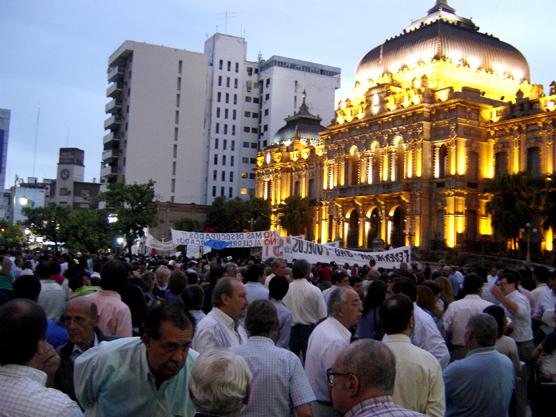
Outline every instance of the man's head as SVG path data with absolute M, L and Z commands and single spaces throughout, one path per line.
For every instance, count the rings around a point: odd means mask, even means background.
M 406 277 L 396 277 L 390 285 L 389 283 L 389 288 L 393 294 L 403 294 L 409 297 L 412 302 L 416 302 L 417 297 L 416 282 L 410 278 Z
M 391 395 L 393 391 L 396 371 L 395 366 L 395 357 L 384 343 L 370 339 L 364 339 L 355 342 L 344 349 L 338 356 L 333 366 L 327 372 L 328 381 L 334 408 L 342 414 L 350 410 L 353 406 L 371 398 L 387 395 Z
M 284 276 L 288 274 L 287 266 L 287 262 L 283 259 L 279 258 L 274 258 L 271 263 L 271 270 L 274 275 L 279 276 Z
M 155 271 L 155 280 L 158 286 L 162 288 L 166 288 L 168 284 L 171 274 L 171 272 L 169 268 L 163 265 L 160 265 Z
M 237 277 L 239 270 L 237 264 L 232 262 L 227 263 L 223 265 L 224 271 L 223 277 L 224 275 L 224 277 L 237 278 Z
M 282 300 L 287 293 L 289 289 L 289 282 L 287 278 L 281 275 L 276 275 L 278 276 L 273 277 L 270 282 L 268 286 L 269 292 L 269 297 L 278 300 Z
M 251 336 L 255 336 L 272 337 L 278 326 L 278 318 L 276 309 L 270 301 L 266 300 L 256 300 L 248 305 L 245 321 L 245 327 L 250 337 Z
M 350 287 L 356 291 L 361 299 L 365 298 L 364 297 L 363 279 L 361 277 L 357 276 L 350 276 L 349 279 L 349 283 Z
M 264 266 L 260 264 L 251 264 L 247 269 L 245 275 L 247 283 L 248 282 L 264 282 Z
M 81 349 L 85 350 L 93 346 L 94 338 L 94 330 L 98 323 L 98 314 L 96 305 L 89 297 L 80 297 L 70 300 L 67 304 L 63 318 L 68 333 L 69 341 Z
M 389 335 L 403 333 L 410 335 L 414 325 L 413 313 L 414 309 L 413 303 L 405 294 L 396 294 L 385 300 L 380 308 L 380 315 L 385 333 Z
M 233 278 L 227 277 L 223 277 L 217 283 L 213 291 L 213 306 L 218 308 L 234 320 L 237 321 L 243 317 L 248 303 L 245 289 L 242 283 Z
M 357 293 L 350 287 L 339 287 L 333 290 L 328 301 L 328 315 L 335 318 L 347 328 L 350 328 L 358 323 L 362 313 L 362 302 Z
M 204 303 L 204 292 L 200 285 L 189 285 L 185 288 L 184 288 L 181 294 L 181 298 L 184 306 L 187 310 L 201 310 Z
M 533 267 L 533 276 L 535 280 L 539 283 L 547 283 L 549 279 L 550 274 L 549 269 L 544 266 L 540 265 Z
M 12 364 L 25 365 L 29 363 L 41 348 L 41 344 L 45 344 L 45 337 L 47 325 L 46 315 L 42 308 L 36 303 L 30 300 L 24 299 L 17 299 L 0 306 L 0 365 Z
M 466 345 L 470 350 L 483 347 L 490 347 L 495 345 L 498 331 L 498 325 L 494 317 L 488 314 L 480 313 L 470 317 L 467 323 L 465 337 Z
M 309 278 L 309 277 L 311 270 L 311 264 L 307 261 L 303 259 L 298 259 L 300 260 L 295 260 L 292 265 L 292 278 L 295 279 Z
M 43 259 L 37 265 L 35 271 L 39 279 L 49 279 L 52 275 L 56 275 L 59 271 L 59 266 L 56 261 Z
M 507 295 L 514 291 L 518 288 L 519 278 L 517 274 L 512 271 L 505 271 L 500 274 L 496 284 L 500 289 L 503 295 Z
M 41 285 L 40 280 L 33 275 L 26 275 L 24 276 L 20 276 L 13 284 L 13 294 L 14 298 L 23 298 L 31 300 L 37 302 L 39 295 L 41 291 Z
M 118 292 L 123 289 L 127 282 L 128 270 L 127 264 L 121 261 L 115 260 L 111 260 L 106 263 L 102 268 L 100 273 L 101 275 L 101 287 L 105 290 L 110 290 Z
M 144 333 L 142 339 L 145 346 L 149 367 L 155 378 L 160 383 L 178 374 L 183 367 L 187 358 L 189 348 L 192 340 L 194 328 L 192 323 L 188 315 L 180 305 L 170 304 L 162 304 L 150 310 L 146 317 Z
M 484 283 L 482 278 L 478 274 L 474 273 L 470 273 L 465 276 L 463 284 L 463 290 L 466 295 L 476 294 L 480 294 Z
M 213 349 L 203 353 L 197 358 L 192 367 L 189 385 L 190 396 L 197 410 L 204 413 L 230 417 L 238 416 L 243 405 L 247 404 L 248 400 L 252 375 L 245 360 L 240 356 L 227 349 Z
M 338 286 L 336 287 L 341 287 L 349 285 L 349 278 L 348 273 L 342 270 L 337 270 L 332 274 L 331 283 L 333 285 Z

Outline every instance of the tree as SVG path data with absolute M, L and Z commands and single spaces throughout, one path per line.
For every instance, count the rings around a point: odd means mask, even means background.
M 187 231 L 202 231 L 202 227 L 199 221 L 190 218 L 184 217 L 174 222 L 174 229 L 178 230 Z
M 71 212 L 68 217 L 67 221 L 62 223 L 63 234 L 65 238 L 67 248 L 73 251 L 86 251 L 93 252 L 105 248 L 110 248 L 113 244 L 114 232 L 107 221 L 107 215 L 104 210 L 84 209 L 79 209 Z
M 219 232 L 242 232 L 246 230 L 266 230 L 270 229 L 271 209 L 269 202 L 263 199 L 257 198 L 249 200 L 242 200 L 236 197 L 228 200 L 222 197 L 217 197 L 207 212 L 206 228 Z
M 24 233 L 24 226 L 20 224 L 12 225 L 4 220 L 0 220 L 0 247 L 10 248 L 20 246 L 25 242 Z
M 41 236 L 48 240 L 53 242 L 55 247 L 55 251 L 58 251 L 58 243 L 65 241 L 64 232 L 62 228 L 63 223 L 67 221 L 70 212 L 69 208 L 52 203 L 44 207 L 24 207 L 22 213 L 28 218 L 23 222 L 36 236 Z
M 512 175 L 506 175 L 494 178 L 486 184 L 484 191 L 493 194 L 492 199 L 488 202 L 486 207 L 487 211 L 492 217 L 492 225 L 495 231 L 508 240 L 512 241 L 512 247 L 516 248 L 520 233 L 520 228 L 528 222 L 532 221 L 534 214 L 534 202 L 535 188 L 525 172 Z
M 556 230 L 556 186 L 555 182 L 556 178 L 554 174 L 550 174 L 545 177 L 541 193 L 539 193 L 539 205 L 541 214 L 543 217 L 543 227 L 545 230 L 549 228 Z
M 295 195 L 286 198 L 282 204 L 275 210 L 280 225 L 285 228 L 289 235 L 295 236 L 298 235 L 304 235 L 308 236 L 310 234 L 313 216 L 313 209 L 310 200 L 306 197 L 302 197 Z
M 154 183 L 151 179 L 147 184 L 125 184 L 117 182 L 110 185 L 108 191 L 102 194 L 98 200 L 105 201 L 107 213 L 113 214 L 117 217 L 117 221 L 111 225 L 126 240 L 129 253 L 131 254 L 131 248 L 136 240 L 144 236 L 144 228 L 152 226 L 156 224 L 157 207 L 154 198 Z
M 253 198 L 246 202 L 247 209 L 243 215 L 243 228 L 245 229 L 257 231 L 269 230 L 271 225 L 272 209 L 269 201 L 262 198 Z

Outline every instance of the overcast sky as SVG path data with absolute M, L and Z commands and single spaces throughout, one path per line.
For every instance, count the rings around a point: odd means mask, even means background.
M 0 0 L 0 107 L 12 110 L 11 118 L 6 186 L 12 185 L 16 174 L 24 178 L 33 175 L 41 178 L 55 178 L 59 147 L 70 146 L 85 149 L 85 180 L 99 179 L 106 97 L 106 73 L 108 56 L 125 40 L 134 40 L 202 52 L 205 39 L 216 31 L 226 31 L 225 12 L 234 12 L 227 24 L 227 34 L 244 36 L 248 44 L 248 59 L 255 60 L 260 52 L 264 58 L 279 55 L 340 67 L 342 71 L 342 88 L 338 91 L 336 101 L 346 96 L 352 87 L 357 63 L 370 50 L 388 38 L 399 34 L 411 21 L 424 16 L 435 0 L 204 0 Z M 494 35 L 518 48 L 529 61 L 532 82 L 544 84 L 545 88 L 556 78 L 556 57 L 552 32 L 556 5 L 555 0 L 452 0 L 448 3 L 455 8 L 458 15 L 471 18 L 481 31 Z M 36 164 L 33 163 L 35 136 L 37 140 Z M 38 130 L 36 120 L 40 107 L 40 118 Z

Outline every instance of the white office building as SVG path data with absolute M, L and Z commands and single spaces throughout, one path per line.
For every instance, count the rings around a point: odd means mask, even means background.
M 205 41 L 204 53 L 200 53 L 130 41 L 125 41 L 109 58 L 107 96 L 111 98 L 106 107 L 108 117 L 104 125 L 107 132 L 103 139 L 104 147 L 101 170 L 102 182 L 109 183 L 119 180 L 128 183 L 144 183 L 151 179 L 155 181 L 155 191 L 157 200 L 180 203 L 210 204 L 218 196 L 248 198 L 254 196 L 255 185 L 253 169 L 256 164 L 257 149 L 271 144 L 274 133 L 284 124 L 284 118 L 294 113 L 301 103 L 303 90 L 307 92 L 307 101 L 313 113 L 321 116 L 326 124 L 334 115 L 334 92 L 340 85 L 340 69 L 282 57 L 273 57 L 266 61 L 248 61 L 246 39 L 217 33 Z

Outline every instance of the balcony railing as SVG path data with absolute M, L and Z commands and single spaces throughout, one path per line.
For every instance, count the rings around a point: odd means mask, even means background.
M 119 141 L 120 139 L 120 138 L 117 133 L 111 132 L 110 132 L 103 137 L 103 145 L 105 145 L 111 142 Z
M 102 160 L 106 162 L 118 158 L 120 154 L 119 149 L 109 149 L 102 152 Z
M 107 113 L 111 113 L 113 114 L 119 112 L 122 106 L 122 104 L 121 100 L 117 99 L 111 99 L 105 106 L 105 112 Z
M 114 115 L 105 120 L 104 125 L 105 130 L 117 128 L 116 127 L 121 123 L 121 119 L 120 116 Z
M 106 94 L 109 97 L 115 97 L 121 94 L 123 90 L 123 84 L 121 83 L 112 83 L 108 88 Z

